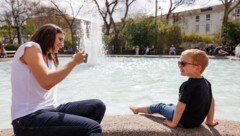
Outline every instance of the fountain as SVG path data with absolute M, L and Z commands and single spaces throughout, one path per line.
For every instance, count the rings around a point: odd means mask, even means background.
M 91 14 L 90 17 L 91 18 L 90 20 L 85 18 L 79 17 L 81 19 L 80 35 L 81 35 L 80 42 L 79 46 L 77 48 L 80 50 L 84 50 L 88 55 L 88 59 L 87 63 L 91 65 L 96 65 L 94 64 L 100 63 L 101 59 L 105 56 L 104 45 L 102 39 L 103 34 L 102 33 L 102 26 L 98 14 Z M 94 21 L 92 20 L 94 17 Z

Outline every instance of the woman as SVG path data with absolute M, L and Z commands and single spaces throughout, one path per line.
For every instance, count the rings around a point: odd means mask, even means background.
M 73 68 L 84 61 L 84 52 L 80 52 L 73 55 L 71 59 L 67 64 L 57 70 L 58 61 L 57 54 L 59 49 L 64 46 L 64 37 L 65 35 L 62 29 L 55 25 L 51 24 L 47 24 L 42 27 L 31 37 L 30 41 L 20 46 L 15 55 L 12 64 L 11 76 L 12 90 L 12 107 L 11 111 L 12 119 L 12 124 L 14 129 L 14 133 L 18 136 L 100 136 L 102 132 L 100 124 L 105 112 L 105 106 L 102 101 L 94 99 L 74 102 L 58 105 L 56 102 L 56 85 L 60 82 L 71 72 Z M 63 93 L 67 93 L 67 91 Z

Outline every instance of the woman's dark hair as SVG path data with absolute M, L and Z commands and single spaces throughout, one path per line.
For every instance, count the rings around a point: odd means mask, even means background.
M 56 35 L 60 33 L 65 34 L 65 32 L 59 27 L 53 24 L 45 24 L 39 29 L 34 34 L 29 40 L 38 43 L 40 45 L 43 55 L 48 56 L 48 58 L 54 62 L 54 63 L 56 67 L 59 63 L 58 58 L 56 53 L 49 52 L 49 51 L 51 48 L 54 52 L 54 46 Z

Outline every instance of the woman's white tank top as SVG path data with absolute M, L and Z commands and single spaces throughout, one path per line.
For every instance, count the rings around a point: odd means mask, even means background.
M 53 108 L 57 106 L 56 99 L 56 95 L 57 87 L 55 86 L 53 87 L 49 90 L 48 91 L 41 87 L 26 64 L 22 63 L 20 59 L 20 57 L 24 55 L 25 48 L 33 46 L 37 46 L 42 53 L 40 46 L 37 43 L 33 42 L 27 42 L 19 47 L 15 54 L 12 62 L 11 71 L 11 75 L 12 95 L 12 99 L 11 114 L 12 120 L 19 118 L 34 112 L 41 109 Z M 49 60 L 48 62 L 48 66 L 50 71 L 54 71 L 55 67 L 53 62 Z

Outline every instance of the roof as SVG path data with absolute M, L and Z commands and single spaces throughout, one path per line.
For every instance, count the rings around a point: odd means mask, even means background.
M 177 14 L 181 16 L 185 16 L 198 15 L 202 13 L 209 12 L 216 12 L 223 11 L 225 7 L 223 6 L 225 5 L 220 4 L 222 5 L 217 5 L 205 7 L 196 9 L 189 10 L 177 12 L 172 13 L 170 16 L 171 17 L 175 14 Z

